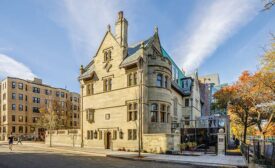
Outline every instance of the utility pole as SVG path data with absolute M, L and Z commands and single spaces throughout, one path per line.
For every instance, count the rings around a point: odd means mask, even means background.
M 84 146 L 83 133 L 83 91 L 84 85 L 81 85 L 81 148 L 85 147 Z

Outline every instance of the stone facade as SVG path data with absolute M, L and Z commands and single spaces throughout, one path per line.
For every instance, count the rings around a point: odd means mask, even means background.
M 195 126 L 195 122 L 192 122 L 192 120 L 196 120 L 200 118 L 198 117 L 201 117 L 201 110 L 202 106 L 201 101 L 200 88 L 199 84 L 198 75 L 196 71 L 195 73 L 191 74 L 190 77 L 193 81 L 191 92 L 191 94 L 183 98 L 183 119 L 187 121 L 183 123 L 185 128 L 192 127 L 190 128 L 194 128 Z M 188 122 L 188 120 L 191 120 L 191 122 Z
M 58 101 L 62 106 L 68 103 L 72 106 L 66 109 L 71 109 L 70 113 L 71 118 L 64 118 L 64 120 L 71 122 L 67 124 L 71 127 L 79 128 L 79 94 L 71 92 L 65 89 L 51 87 L 51 86 L 43 84 L 41 79 L 35 78 L 33 81 L 20 79 L 18 78 L 8 77 L 0 82 L 0 140 L 7 140 L 7 138 L 12 132 L 15 137 L 20 136 L 24 136 L 27 138 L 37 138 L 44 139 L 44 128 L 40 128 L 36 126 L 37 121 L 40 116 L 39 109 L 48 106 L 50 103 L 50 101 Z
M 172 66 L 176 66 L 169 57 L 164 56 L 164 51 L 161 45 L 158 33 L 158 29 L 156 27 L 152 37 L 133 45 L 128 46 L 128 22 L 120 11 L 115 26 L 115 33 L 113 34 L 109 25 L 101 43 L 95 55 L 90 63 L 86 67 L 81 66 L 79 79 L 81 87 L 81 97 L 83 105 L 83 117 L 84 145 L 90 147 L 121 149 L 137 150 L 139 145 L 145 150 L 155 150 L 159 152 L 169 150 L 177 150 L 177 145 L 180 141 L 180 136 L 171 129 L 172 123 L 178 123 L 182 121 L 183 117 L 183 100 L 184 94 L 180 86 L 180 79 L 174 77 Z

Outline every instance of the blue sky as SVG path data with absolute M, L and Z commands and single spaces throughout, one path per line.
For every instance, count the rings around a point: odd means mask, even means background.
M 8 75 L 24 78 L 31 78 L 35 76 L 42 78 L 45 83 L 55 86 L 69 89 L 73 91 L 79 91 L 79 84 L 77 80 L 80 64 L 86 65 L 92 58 L 107 29 L 107 24 L 110 24 L 113 30 L 114 24 L 118 11 L 122 10 L 129 23 L 129 44 L 148 38 L 154 33 L 154 26 L 158 26 L 161 43 L 166 50 L 178 64 L 178 66 L 191 72 L 198 67 L 200 75 L 219 73 L 222 82 L 234 82 L 243 70 L 255 71 L 264 48 L 270 43 L 270 32 L 275 32 L 275 9 L 263 12 L 260 11 L 263 5 L 261 0 L 233 0 L 229 1 L 223 0 L 179 0 L 169 1 L 162 0 L 140 1 L 136 0 L 126 1 L 82 0 L 49 0 L 45 1 L 41 0 L 0 0 L 0 80 Z

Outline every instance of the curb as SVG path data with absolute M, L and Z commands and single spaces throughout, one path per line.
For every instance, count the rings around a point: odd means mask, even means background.
M 63 151 L 71 153 L 86 154 L 84 155 L 97 156 L 105 157 L 107 156 L 106 154 L 98 153 L 86 152 L 74 150 L 62 149 L 57 148 L 53 147 L 45 147 L 37 146 L 29 145 L 25 145 L 27 146 L 31 146 L 37 148 L 46 149 L 50 150 Z
M 200 162 L 191 162 L 185 161 L 169 160 L 163 160 L 143 158 L 142 159 L 136 158 L 127 157 L 115 155 L 106 155 L 106 157 L 115 158 L 123 159 L 128 160 L 140 161 L 155 162 L 163 163 L 178 164 L 182 165 L 183 164 L 187 165 L 200 166 L 204 168 L 218 168 L 216 167 L 223 168 L 247 168 L 247 166 L 242 166 L 222 164 L 212 164 Z

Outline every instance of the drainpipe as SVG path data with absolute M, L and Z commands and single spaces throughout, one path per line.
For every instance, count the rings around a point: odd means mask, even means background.
M 82 99 L 81 104 L 81 148 L 85 147 L 84 146 L 83 133 L 83 91 L 84 85 L 81 85 L 81 95 Z

